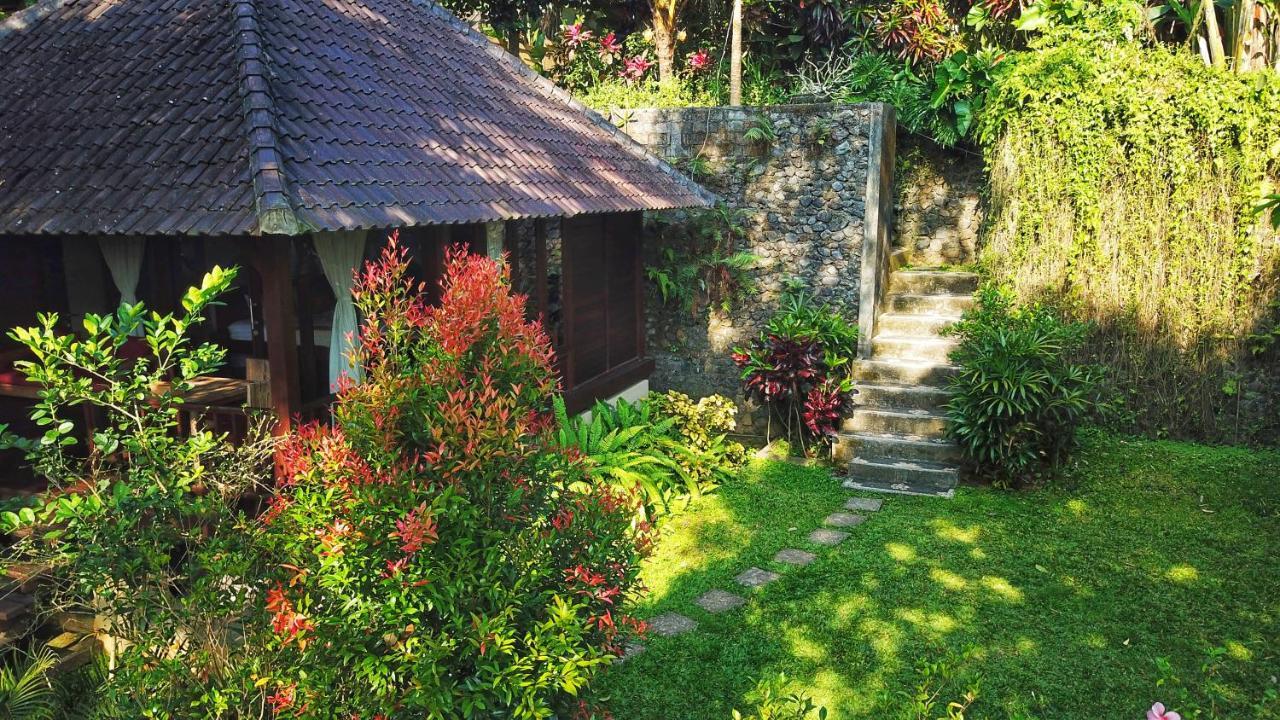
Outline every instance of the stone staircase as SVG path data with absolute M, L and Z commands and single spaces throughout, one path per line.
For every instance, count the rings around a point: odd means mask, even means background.
M 877 318 L 870 359 L 859 361 L 854 371 L 858 390 L 855 412 L 844 424 L 833 452 L 837 463 L 847 464 L 848 478 L 844 484 L 851 489 L 951 497 L 959 477 L 959 448 L 947 439 L 944 405 L 950 398 L 945 386 L 955 370 L 947 358 L 956 340 L 941 335 L 941 330 L 955 321 L 971 306 L 979 278 L 972 273 L 935 270 L 898 270 L 891 273 L 882 313 Z

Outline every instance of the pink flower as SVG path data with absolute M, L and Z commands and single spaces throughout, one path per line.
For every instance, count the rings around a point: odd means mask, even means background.
M 621 42 L 619 42 L 614 32 L 610 32 L 600 40 L 600 55 L 602 59 L 608 59 L 620 54 L 623 49 Z
M 711 58 L 708 52 L 702 48 L 688 55 L 688 64 L 692 72 L 699 73 L 709 68 L 711 64 Z
M 652 67 L 652 63 L 644 56 L 640 55 L 627 60 L 624 69 L 618 74 L 624 79 L 630 82 L 636 82 L 643 79 L 648 70 Z
M 563 37 L 566 45 L 571 48 L 576 48 L 592 39 L 593 35 L 592 31 L 583 28 L 582 22 L 565 26 L 563 30 Z
M 1172 711 L 1166 711 L 1165 706 L 1159 702 L 1155 702 L 1146 715 L 1147 720 L 1181 720 L 1179 713 Z

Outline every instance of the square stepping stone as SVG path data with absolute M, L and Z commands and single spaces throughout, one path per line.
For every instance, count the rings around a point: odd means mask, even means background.
M 697 622 L 683 615 L 676 613 L 664 613 L 647 621 L 648 629 L 657 636 L 670 637 L 691 631 L 697 627 Z
M 858 526 L 865 520 L 865 516 L 842 512 L 837 512 L 827 516 L 824 520 L 824 524 L 829 526 L 843 528 L 850 528 Z
M 809 534 L 808 539 L 810 542 L 828 547 L 837 545 L 849 537 L 849 533 L 841 531 L 823 528 L 814 531 Z
M 632 639 L 625 644 L 622 655 L 618 658 L 617 662 L 624 662 L 632 658 L 641 654 L 645 651 L 645 646 L 641 643 Z
M 845 508 L 849 510 L 859 511 L 876 512 L 882 507 L 882 500 L 878 499 L 854 497 L 849 499 L 845 504 Z
M 723 590 L 714 589 L 705 593 L 695 600 L 696 604 L 708 612 L 714 614 L 722 613 L 737 608 L 745 603 L 745 599 Z
M 780 551 L 773 558 L 774 562 L 801 566 L 808 565 L 816 559 L 816 554 L 801 550 L 788 548 Z
M 755 567 L 751 567 L 739 575 L 735 578 L 736 582 L 748 588 L 758 588 L 776 580 L 781 576 L 777 573 L 772 572 Z

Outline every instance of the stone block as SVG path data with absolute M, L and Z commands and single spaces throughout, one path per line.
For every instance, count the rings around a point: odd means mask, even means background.
M 849 537 L 849 533 L 825 528 L 821 528 L 810 533 L 808 537 L 809 541 L 815 544 L 829 547 L 834 546 L 839 544 Z
M 678 635 L 694 630 L 697 626 L 697 622 L 679 613 L 665 613 L 647 621 L 648 628 L 653 634 L 663 637 L 670 637 Z
M 774 562 L 800 566 L 808 565 L 816 559 L 816 555 L 803 550 L 787 548 L 780 551 L 773 558 Z
M 751 567 L 736 577 L 735 581 L 744 586 L 750 588 L 757 588 L 779 579 L 780 575 L 776 573 L 754 567 Z
M 718 589 L 712 589 L 695 600 L 695 604 L 711 614 L 719 614 L 739 607 L 745 603 L 745 599 L 740 596 Z

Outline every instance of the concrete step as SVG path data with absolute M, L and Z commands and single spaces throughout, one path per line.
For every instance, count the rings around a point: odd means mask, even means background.
M 923 490 L 947 491 L 952 489 L 958 484 L 959 476 L 958 466 L 922 461 L 910 461 L 896 458 L 857 456 L 848 464 L 848 475 L 851 480 L 882 484 L 888 487 L 898 486 Z
M 872 359 L 903 360 L 913 362 L 946 364 L 949 360 L 949 354 L 958 344 L 958 340 L 953 338 L 892 336 L 880 335 L 872 339 Z
M 959 295 L 972 294 L 978 289 L 979 277 L 976 273 L 933 270 L 900 270 L 890 274 L 889 293 L 897 292 L 926 295 Z
M 946 436 L 947 418 L 940 412 L 931 412 L 923 410 L 891 410 L 875 408 L 857 407 L 852 414 L 842 425 L 841 431 L 847 434 L 862 434 L 866 433 L 890 435 L 902 435 L 930 439 L 941 439 Z
M 857 362 L 853 370 L 855 382 L 876 385 L 925 385 L 943 388 L 958 371 L 958 367 L 936 363 L 915 363 L 900 361 L 871 359 Z
M 882 313 L 877 320 L 877 333 L 894 336 L 917 336 L 940 337 L 943 329 L 955 323 L 957 318 L 952 316 L 942 315 L 914 314 Z
M 34 598 L 30 595 L 14 592 L 0 598 L 0 622 L 9 622 L 27 614 L 34 607 Z
M 922 410 L 939 410 L 949 401 L 951 394 L 945 390 L 937 387 L 922 385 L 862 384 L 856 386 L 855 404 L 873 408 Z
M 855 457 L 874 457 L 895 458 L 908 461 L 954 465 L 962 460 L 962 453 L 960 447 L 950 441 L 912 436 L 869 433 L 839 434 L 833 444 L 833 461 L 840 465 L 846 464 Z
M 921 314 L 939 316 L 947 316 L 958 319 L 962 316 L 963 312 L 972 307 L 974 302 L 972 295 L 933 295 L 902 293 L 893 293 L 887 297 L 887 308 L 889 312 L 900 314 Z

